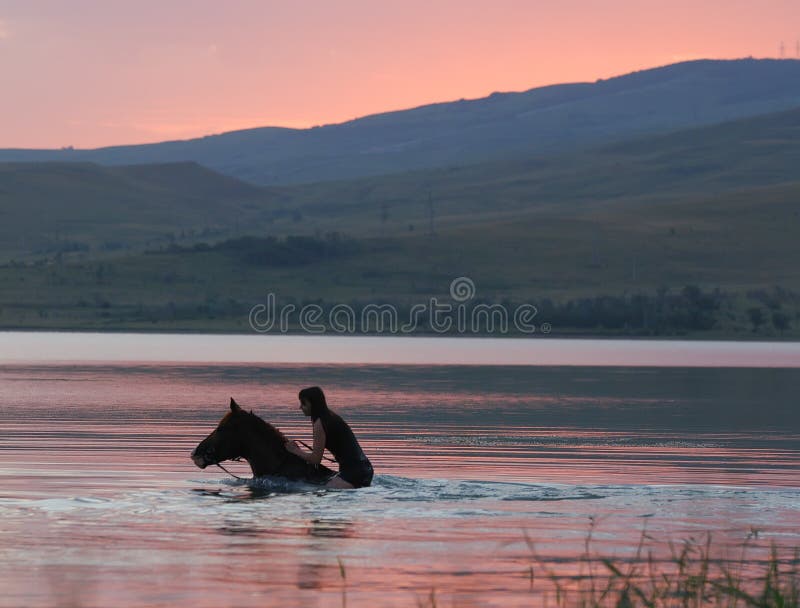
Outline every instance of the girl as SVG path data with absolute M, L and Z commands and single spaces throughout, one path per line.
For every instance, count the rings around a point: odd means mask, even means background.
M 310 452 L 302 449 L 293 441 L 287 441 L 286 446 L 288 451 L 315 465 L 321 462 L 324 450 L 328 449 L 339 464 L 340 472 L 328 481 L 327 487 L 338 488 L 356 488 L 370 486 L 373 476 L 373 468 L 360 446 L 349 425 L 337 414 L 328 408 L 323 391 L 317 386 L 303 389 L 299 392 L 300 408 L 305 415 L 311 417 L 313 433 L 313 446 Z

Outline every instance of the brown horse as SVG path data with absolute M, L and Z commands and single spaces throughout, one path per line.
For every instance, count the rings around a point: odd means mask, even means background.
M 285 449 L 286 437 L 276 428 L 251 412 L 244 411 L 231 397 L 230 411 L 223 417 L 214 431 L 210 434 L 192 451 L 191 458 L 199 468 L 242 457 L 249 463 L 254 477 L 277 476 L 324 485 L 336 472 L 322 465 L 313 466 Z

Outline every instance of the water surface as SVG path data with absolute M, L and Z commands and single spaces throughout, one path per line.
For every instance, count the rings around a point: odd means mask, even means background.
M 293 335 L 273 334 L 257 335 L 147 334 L 80 332 L 0 332 L 0 362 L 209 362 L 224 363 L 331 363 L 348 364 L 375 363 L 407 365 L 434 364 L 586 366 L 731 367 L 800 367 L 800 342 L 742 342 L 722 341 L 559 339 L 536 335 L 525 338 L 319 335 Z
M 426 604 L 433 592 L 437 605 L 527 606 L 543 601 L 544 582 L 530 583 L 531 566 L 569 569 L 582 548 L 591 521 L 596 521 L 594 548 L 605 555 L 630 556 L 643 529 L 657 538 L 677 540 L 710 531 L 720 546 L 738 543 L 752 527 L 762 530 L 760 539 L 783 547 L 800 546 L 800 409 L 797 404 L 800 368 L 469 365 L 382 365 L 371 363 L 230 363 L 231 349 L 215 349 L 219 362 L 157 362 L 170 349 L 168 337 L 150 343 L 154 361 L 99 363 L 16 360 L 5 350 L 0 381 L 0 606 L 280 605 L 357 606 Z M 310 426 L 297 409 L 296 390 L 313 383 L 324 387 L 334 408 L 350 421 L 377 470 L 374 487 L 357 491 L 328 491 L 278 480 L 237 481 L 216 468 L 197 469 L 187 456 L 224 414 L 231 395 L 292 437 L 310 440 Z M 240 476 L 249 474 L 243 464 L 228 467 Z

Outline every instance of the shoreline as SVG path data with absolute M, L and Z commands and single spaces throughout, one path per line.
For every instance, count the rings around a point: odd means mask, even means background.
M 0 359 L 7 364 L 106 363 L 164 363 L 267 364 L 284 363 L 295 364 L 473 366 L 678 368 L 751 368 L 800 369 L 800 342 L 734 342 L 730 341 L 565 339 L 527 340 L 485 336 L 471 340 L 458 336 L 401 336 L 278 334 L 147 333 L 141 332 L 0 331 L 5 347 Z
M 252 336 L 329 337 L 431 338 L 485 339 L 534 340 L 596 340 L 613 341 L 617 340 L 651 342 L 721 342 L 744 343 L 800 343 L 800 336 L 782 336 L 751 334 L 737 334 L 709 332 L 697 332 L 675 335 L 647 335 L 639 333 L 599 332 L 539 332 L 528 334 L 517 332 L 503 334 L 483 333 L 458 333 L 416 332 L 412 333 L 342 332 L 328 331 L 321 333 L 311 333 L 297 328 L 286 331 L 259 332 L 252 329 L 236 331 L 225 327 L 171 327 L 145 328 L 138 326 L 92 327 L 73 325 L 63 325 L 48 327 L 34 325 L 8 326 L 0 325 L 0 334 L 13 332 L 26 333 L 83 333 L 161 335 L 201 335 Z

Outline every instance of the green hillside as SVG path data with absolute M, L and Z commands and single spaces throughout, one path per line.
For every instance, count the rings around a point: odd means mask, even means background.
M 85 258 L 116 250 L 151 248 L 172 242 L 214 241 L 249 234 L 257 236 L 340 232 L 355 236 L 396 236 L 452 230 L 464 225 L 509 219 L 551 208 L 569 218 L 579 207 L 607 202 L 669 200 L 779 184 L 796 179 L 800 158 L 800 108 L 791 111 L 648 138 L 562 156 L 516 157 L 500 162 L 284 188 L 260 189 L 191 163 L 107 168 L 83 163 L 0 164 L 0 259 L 30 259 L 59 253 Z
M 213 172 L 193 163 L 124 167 L 103 167 L 87 163 L 7 163 L 0 166 L 0 257 L 5 258 L 55 255 L 59 253 L 103 253 L 143 246 L 172 238 L 181 232 L 207 236 L 233 230 L 238 222 L 270 206 L 270 192 Z
M 679 132 L 665 136 L 649 137 L 570 155 L 543 157 L 510 158 L 504 161 L 432 171 L 416 172 L 351 181 L 329 182 L 299 187 L 286 191 L 290 205 L 312 220 L 319 221 L 321 229 L 347 230 L 349 226 L 358 225 L 370 230 L 406 230 L 410 222 L 418 229 L 428 229 L 432 206 L 435 229 L 506 217 L 554 206 L 567 217 L 580 206 L 602 202 L 666 200 L 790 182 L 797 179 L 800 165 L 800 108 L 790 111 Z
M 5 262 L 0 269 L 0 327 L 73 327 L 248 330 L 246 313 L 270 292 L 287 302 L 353 303 L 386 302 L 407 307 L 431 297 L 446 296 L 452 279 L 466 275 L 475 282 L 478 297 L 490 302 L 530 302 L 557 319 L 562 331 L 629 333 L 636 335 L 794 336 L 800 327 L 800 285 L 798 235 L 800 231 L 800 110 L 627 142 L 561 157 L 515 158 L 502 162 L 269 190 L 258 189 L 191 164 L 113 168 L 79 164 L 7 165 L 0 167 Z M 44 243 L 37 252 L 29 242 L 37 239 Z
M 722 195 L 641 204 L 607 203 L 583 207 L 567 218 L 551 210 L 428 235 L 355 239 L 333 235 L 292 239 L 241 239 L 212 246 L 169 247 L 163 250 L 109 260 L 0 267 L 0 327 L 59 327 L 249 331 L 247 312 L 273 292 L 281 303 L 317 302 L 327 308 L 336 304 L 392 303 L 404 310 L 431 297 L 447 298 L 451 280 L 465 275 L 475 282 L 477 298 L 490 302 L 532 303 L 543 311 L 542 320 L 551 322 L 557 335 L 595 332 L 640 335 L 694 335 L 720 337 L 800 337 L 800 275 L 797 271 L 800 182 Z M 636 307 L 658 308 L 665 297 L 672 310 L 689 310 L 655 329 Z M 754 328 L 751 309 L 767 321 Z M 704 302 L 710 302 L 708 310 L 691 311 Z

